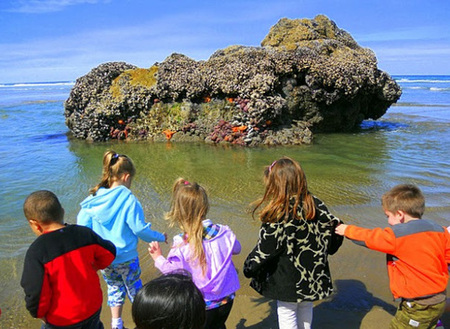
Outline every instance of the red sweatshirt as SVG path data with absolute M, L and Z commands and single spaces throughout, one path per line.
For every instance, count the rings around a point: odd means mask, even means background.
M 420 219 L 386 228 L 366 229 L 351 225 L 345 230 L 345 236 L 353 240 L 364 242 L 365 246 L 371 249 L 387 253 L 387 265 L 391 291 L 396 299 L 400 297 L 411 299 L 432 295 L 446 290 L 448 278 L 448 263 L 450 263 L 450 235 L 446 229 L 429 220 Z
M 67 326 L 75 324 L 87 319 L 99 310 L 102 304 L 102 292 L 97 271 L 106 267 L 114 260 L 116 250 L 112 243 L 101 238 L 89 228 L 73 225 L 68 225 L 64 228 L 41 235 L 32 243 L 26 254 L 21 282 L 25 292 L 26 306 L 32 316 L 38 318 L 45 317 L 48 323 L 57 326 Z

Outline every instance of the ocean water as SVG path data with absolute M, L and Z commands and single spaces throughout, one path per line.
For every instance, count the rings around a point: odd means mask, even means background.
M 39 328 L 39 321 L 31 319 L 25 310 L 20 282 L 24 254 L 34 238 L 23 215 L 22 206 L 25 197 L 34 190 L 49 189 L 57 194 L 66 211 L 66 221 L 74 224 L 80 203 L 87 195 L 89 188 L 96 184 L 101 174 L 101 161 L 104 151 L 111 148 L 132 157 L 138 170 L 132 189 L 143 205 L 147 218 L 155 229 L 175 234 L 177 230 L 168 228 L 163 218 L 164 212 L 168 210 L 171 185 L 178 176 L 199 182 L 207 188 L 211 203 L 210 217 L 230 226 L 244 245 L 242 255 L 237 257 L 236 266 L 240 268 L 246 255 L 256 241 L 258 228 L 248 211 L 250 203 L 260 196 L 262 189 L 262 169 L 276 158 L 286 155 L 297 159 L 305 169 L 311 191 L 324 201 L 334 213 L 345 221 L 368 227 L 387 226 L 385 217 L 380 208 L 380 197 L 386 190 L 399 183 L 408 182 L 418 184 L 426 196 L 427 204 L 426 216 L 444 225 L 450 225 L 450 159 L 448 148 L 450 141 L 450 76 L 393 76 L 403 89 L 403 96 L 379 121 L 364 121 L 359 132 L 344 134 L 318 134 L 312 145 L 300 146 L 247 148 L 175 143 L 112 142 L 93 144 L 71 139 L 64 123 L 64 101 L 69 95 L 73 82 L 55 82 L 12 84 L 0 84 L 0 283 L 1 328 Z M 389 300 L 389 292 L 379 287 L 379 263 L 361 259 L 349 247 L 336 258 L 349 264 L 352 258 L 359 262 L 360 275 L 348 271 L 339 266 L 334 270 L 338 279 L 355 276 L 377 295 Z M 157 275 L 143 245 L 140 250 L 144 280 Z M 243 286 L 239 293 L 251 295 L 251 290 Z

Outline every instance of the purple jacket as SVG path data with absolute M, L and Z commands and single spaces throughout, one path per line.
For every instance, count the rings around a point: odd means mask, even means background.
M 240 287 L 238 276 L 232 260 L 232 254 L 240 254 L 241 248 L 240 244 L 235 235 L 228 226 L 220 225 L 220 229 L 217 235 L 211 239 L 203 239 L 203 246 L 205 253 L 207 265 L 207 269 L 204 276 L 202 270 L 197 260 L 193 262 L 189 261 L 192 256 L 189 244 L 184 241 L 178 236 L 174 237 L 174 243 L 166 259 L 162 256 L 158 257 L 155 262 L 155 266 L 163 273 L 167 273 L 181 269 L 189 271 L 192 275 L 194 282 L 203 294 L 205 301 L 211 301 L 223 298 L 237 291 Z M 212 224 L 211 220 L 203 220 L 203 225 L 207 226 Z

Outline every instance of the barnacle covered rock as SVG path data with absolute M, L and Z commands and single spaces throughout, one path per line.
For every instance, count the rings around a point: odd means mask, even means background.
M 232 143 L 242 145 L 255 145 L 263 143 L 270 145 L 311 143 L 314 132 L 350 131 L 356 128 L 366 119 L 378 119 L 401 95 L 400 87 L 387 73 L 378 69 L 375 54 L 369 49 L 360 47 L 348 32 L 338 28 L 335 23 L 322 14 L 312 19 L 282 19 L 271 28 L 260 47 L 232 46 L 216 51 L 207 61 L 196 61 L 184 55 L 175 53 L 148 69 L 139 68 L 125 63 L 111 63 L 103 64 L 77 80 L 65 105 L 66 123 L 76 137 L 97 141 L 117 138 L 165 140 L 163 132 L 171 132 L 171 141 L 198 140 L 215 143 Z

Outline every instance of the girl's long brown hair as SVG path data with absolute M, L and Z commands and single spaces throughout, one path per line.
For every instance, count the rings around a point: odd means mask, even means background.
M 91 195 L 96 195 L 98 189 L 102 187 L 106 188 L 110 188 L 113 182 L 120 178 L 124 173 L 128 173 L 132 177 L 134 177 L 136 170 L 134 165 L 131 159 L 125 155 L 119 154 L 112 150 L 104 152 L 103 160 L 102 177 L 100 183 L 98 184 L 89 191 Z
M 282 221 L 286 221 L 291 214 L 295 219 L 300 219 L 304 216 L 307 220 L 315 218 L 315 205 L 313 197 L 308 191 L 306 177 L 299 163 L 287 156 L 275 161 L 269 166 L 265 168 L 264 174 L 265 192 L 263 197 L 259 200 L 255 202 L 256 205 L 252 213 L 253 218 L 258 208 L 263 207 L 259 213 L 259 219 L 263 222 L 267 222 L 272 223 Z M 289 207 L 292 197 L 295 201 L 293 207 Z M 303 213 L 298 211 L 299 205 L 302 205 Z
M 206 259 L 203 247 L 203 226 L 202 221 L 206 219 L 206 215 L 209 209 L 209 201 L 205 189 L 195 182 L 191 183 L 179 177 L 174 184 L 170 210 L 166 215 L 166 219 L 170 220 L 170 226 L 178 225 L 183 231 L 187 237 L 187 241 L 192 249 L 194 257 L 193 260 L 198 259 L 203 272 L 206 273 Z

